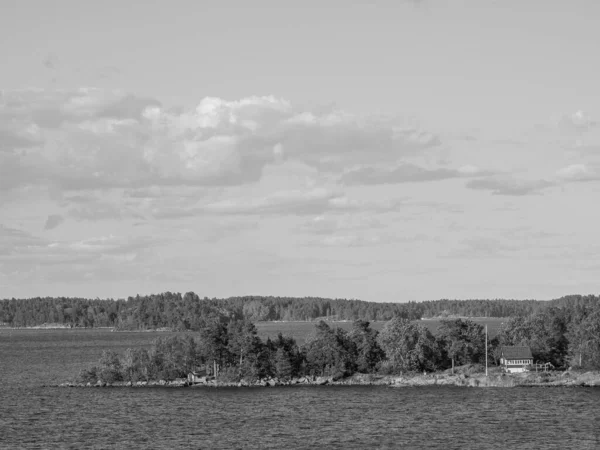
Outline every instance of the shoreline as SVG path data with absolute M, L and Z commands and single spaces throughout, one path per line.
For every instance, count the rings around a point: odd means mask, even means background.
M 425 375 L 374 375 L 356 374 L 349 377 L 336 379 L 332 377 L 305 377 L 295 378 L 286 381 L 275 378 L 269 378 L 253 381 L 218 381 L 211 377 L 195 383 L 190 383 L 187 379 L 128 382 L 122 381 L 111 383 L 107 383 L 100 381 L 96 383 L 86 383 L 68 382 L 56 385 L 42 387 L 75 387 L 82 388 L 105 387 L 149 388 L 153 387 L 202 388 L 237 387 L 323 386 L 385 386 L 394 388 L 440 386 L 473 387 L 500 387 L 504 388 L 523 387 L 600 387 L 600 372 L 586 372 L 582 373 L 564 372 L 544 372 L 540 373 L 506 374 L 492 374 L 487 377 L 483 374 L 463 375 L 455 375 L 443 373 L 436 373 Z

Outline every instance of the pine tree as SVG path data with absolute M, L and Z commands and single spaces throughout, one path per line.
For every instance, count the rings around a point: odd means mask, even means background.
M 291 377 L 292 371 L 292 367 L 289 356 L 283 348 L 279 348 L 276 353 L 275 358 L 275 369 L 277 377 L 282 380 L 287 380 Z

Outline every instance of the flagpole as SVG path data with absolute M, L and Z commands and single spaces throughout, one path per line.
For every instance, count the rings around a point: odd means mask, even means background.
M 486 372 L 486 378 L 488 375 L 488 351 L 487 346 L 488 334 L 487 323 L 485 326 L 485 354 Z

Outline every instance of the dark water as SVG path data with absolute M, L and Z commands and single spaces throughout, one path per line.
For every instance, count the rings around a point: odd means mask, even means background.
M 202 388 L 177 389 L 173 388 L 41 388 L 39 383 L 63 381 L 76 369 L 96 359 L 103 349 L 108 347 L 120 350 L 133 345 L 147 345 L 154 336 L 146 333 L 119 334 L 106 332 L 38 331 L 9 332 L 0 329 L 0 448 L 273 448 L 447 448 L 600 449 L 600 388 L 408 388 L 362 387 Z

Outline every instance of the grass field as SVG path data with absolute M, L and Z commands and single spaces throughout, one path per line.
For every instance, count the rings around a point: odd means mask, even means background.
M 296 340 L 298 344 L 303 344 L 310 333 L 314 331 L 317 322 L 298 322 L 293 321 L 289 322 L 258 322 L 255 324 L 257 328 L 259 336 L 263 339 L 270 337 L 271 339 L 276 338 L 278 333 L 292 337 Z M 473 321 L 482 325 L 488 325 L 488 329 L 489 337 L 491 338 L 498 334 L 501 324 L 508 319 L 502 318 L 471 318 Z M 419 321 L 419 323 L 425 326 L 434 334 L 441 323 L 439 319 L 428 319 Z M 338 327 L 347 330 L 352 329 L 352 322 L 327 322 L 332 327 Z M 381 330 L 386 322 L 375 322 L 371 322 L 371 327 L 376 330 Z

